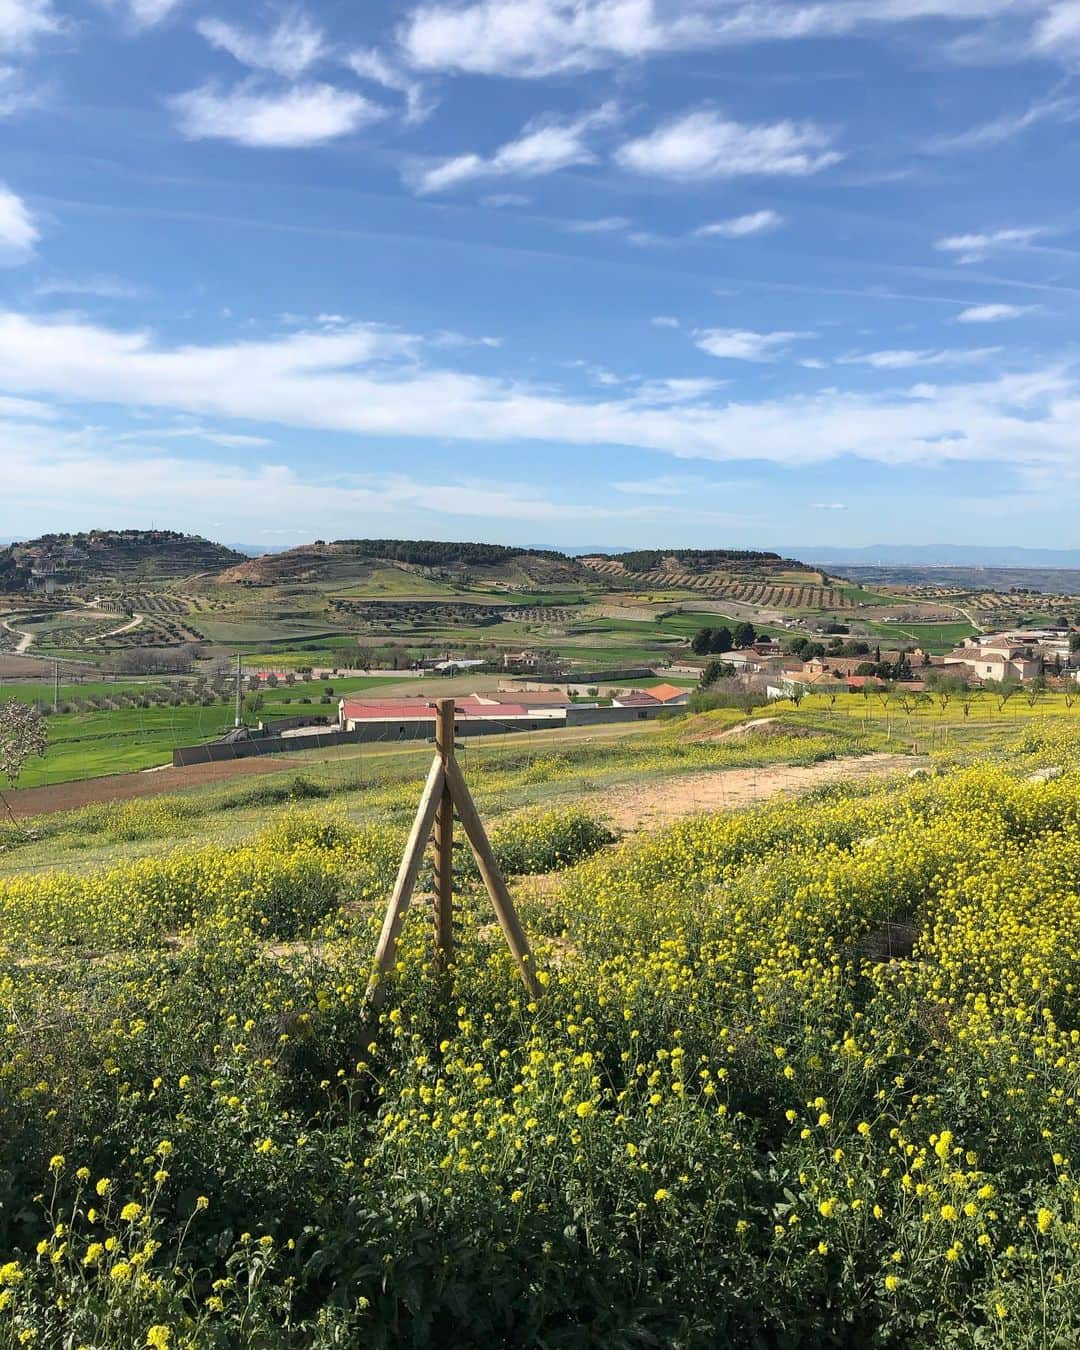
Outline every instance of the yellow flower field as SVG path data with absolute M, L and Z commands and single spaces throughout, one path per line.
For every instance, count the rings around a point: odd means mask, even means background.
M 85 1346 L 1071 1346 L 1080 1342 L 1080 1299 L 1072 1264 L 1080 1239 L 1080 732 L 1061 719 L 1030 723 L 1009 756 L 873 786 L 839 787 L 729 815 L 704 816 L 612 848 L 589 813 L 545 812 L 501 826 L 517 872 L 564 868 L 560 884 L 530 890 L 521 910 L 540 966 L 544 997 L 530 1005 L 483 899 L 466 894 L 450 1003 L 440 1003 L 432 976 L 432 924 L 412 914 L 381 1016 L 365 1023 L 363 995 L 402 832 L 376 819 L 356 829 L 329 810 L 284 813 L 270 830 L 238 846 L 187 847 L 90 873 L 29 872 L 0 882 L 0 1345 Z

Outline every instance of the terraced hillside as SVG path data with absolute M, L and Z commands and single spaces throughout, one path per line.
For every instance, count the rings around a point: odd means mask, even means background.
M 172 531 L 131 529 L 49 534 L 0 549 L 0 573 L 8 590 L 27 589 L 35 580 L 82 584 L 90 582 L 122 583 L 140 579 L 147 581 L 189 577 L 201 572 L 217 572 L 242 560 L 243 554 L 202 537 Z
M 244 561 L 225 570 L 217 580 L 222 584 L 269 586 L 292 582 L 328 584 L 366 581 L 379 571 L 397 572 L 402 588 L 422 592 L 427 584 L 450 587 L 484 583 L 505 588 L 545 585 L 579 584 L 587 574 L 578 561 L 560 553 L 473 543 L 445 543 L 440 541 L 346 540 L 327 543 L 321 541 L 284 552 Z

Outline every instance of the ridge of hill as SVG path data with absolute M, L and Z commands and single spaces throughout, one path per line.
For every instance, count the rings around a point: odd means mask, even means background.
M 806 570 L 805 564 L 771 551 L 728 549 L 644 549 L 621 551 L 616 554 L 591 555 L 597 560 L 615 564 L 621 570 L 631 573 L 677 570 L 692 574 L 722 570 L 726 572 L 787 570 L 792 568 Z
M 245 560 L 224 570 L 217 579 L 222 584 L 236 583 L 265 586 L 286 583 L 312 583 L 342 581 L 355 576 L 358 570 L 389 564 L 433 578 L 458 578 L 464 573 L 486 579 L 523 584 L 579 583 L 589 575 L 578 561 L 555 551 L 469 542 L 361 539 L 353 540 L 321 541 Z
M 200 536 L 168 530 L 127 529 L 45 534 L 34 539 L 14 542 L 0 553 L 0 573 L 6 585 L 28 584 L 34 578 L 51 579 L 57 582 L 94 580 L 111 581 L 134 579 L 148 581 L 189 576 L 206 572 L 217 572 L 244 559 L 241 553 Z

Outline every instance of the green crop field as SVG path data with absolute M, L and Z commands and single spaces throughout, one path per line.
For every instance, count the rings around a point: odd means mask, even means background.
M 893 624 L 871 622 L 866 625 L 881 638 L 889 639 L 892 644 L 906 642 L 919 645 L 933 654 L 941 654 L 951 650 L 966 638 L 974 635 L 979 631 L 969 623 L 961 621 L 923 624 L 905 622 Z

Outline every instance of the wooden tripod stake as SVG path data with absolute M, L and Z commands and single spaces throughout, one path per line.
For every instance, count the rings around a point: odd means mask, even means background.
M 529 944 L 481 820 L 455 755 L 455 704 L 453 698 L 443 698 L 436 703 L 436 751 L 387 908 L 374 960 L 374 970 L 365 996 L 369 1011 L 376 1011 L 383 1001 L 388 974 L 393 970 L 397 944 L 430 837 L 435 836 L 435 885 L 434 912 L 436 972 L 445 977 L 453 957 L 453 843 L 455 810 L 472 851 L 505 938 L 517 964 L 521 978 L 532 999 L 538 998 L 541 990 Z

